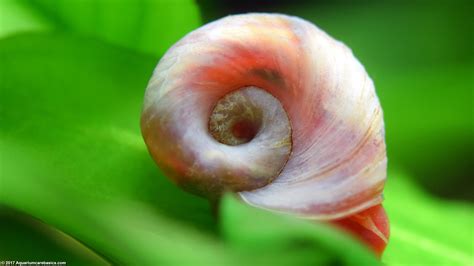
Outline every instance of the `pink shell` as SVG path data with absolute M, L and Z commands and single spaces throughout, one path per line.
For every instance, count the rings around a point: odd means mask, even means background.
M 278 99 L 288 115 L 291 126 L 291 153 L 285 165 L 277 165 L 282 171 L 269 183 L 259 188 L 237 193 L 245 202 L 261 208 L 289 213 L 308 218 L 329 219 L 344 217 L 375 205 L 382 201 L 381 195 L 386 177 L 386 166 L 387 162 L 384 135 L 383 114 L 372 82 L 364 68 L 345 45 L 335 40 L 312 24 L 300 18 L 274 14 L 246 14 L 226 17 L 193 31 L 173 46 L 163 57 L 156 68 L 147 88 L 142 119 L 142 132 L 151 154 L 159 166 L 177 183 L 186 189 L 202 195 L 212 194 L 238 181 L 239 173 L 235 157 L 243 168 L 256 163 L 260 150 L 251 148 L 252 142 L 247 143 L 244 147 L 221 144 L 212 138 L 208 131 L 208 119 L 213 107 L 218 100 L 230 92 L 246 86 L 253 86 L 263 89 Z M 225 169 L 220 168 L 222 164 L 231 166 Z

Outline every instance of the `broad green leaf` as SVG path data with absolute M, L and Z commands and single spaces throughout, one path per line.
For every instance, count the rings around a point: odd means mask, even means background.
M 347 235 L 325 224 L 315 222 L 300 220 L 294 217 L 278 215 L 266 211 L 255 209 L 237 201 L 232 195 L 226 195 L 221 204 L 221 230 L 226 240 L 237 250 L 252 254 L 254 265 L 379 265 L 374 255 L 367 249 Z
M 388 265 L 405 265 L 409 264 L 426 265 L 471 265 L 474 261 L 474 209 L 472 205 L 460 202 L 450 202 L 433 197 L 416 187 L 409 176 L 399 171 L 393 171 L 389 173 L 389 178 L 386 188 L 384 205 L 390 219 L 391 233 L 389 244 L 382 260 Z
M 32 213 L 39 218 L 56 227 L 91 247 L 113 264 L 126 265 L 237 265 L 232 262 L 239 261 L 220 243 L 212 236 L 201 233 L 195 228 L 165 216 L 151 205 L 122 199 L 103 199 L 99 201 L 81 194 L 57 184 L 43 180 L 38 180 L 38 176 L 30 174 L 22 175 L 18 170 L 16 178 L 20 178 L 24 183 L 6 181 L 6 188 L 22 196 L 22 200 L 8 203 L 25 212 Z M 2 145 L 1 148 L 13 155 L 17 155 L 18 148 L 13 145 Z M 23 256 L 14 259 L 23 260 Z M 28 162 L 29 167 L 35 162 Z
M 61 0 L 57 1 L 47 0 L 33 0 L 29 3 L 36 9 L 40 11 L 51 19 L 59 29 L 75 32 L 89 36 L 93 36 L 131 49 L 160 56 L 174 43 L 190 31 L 200 26 L 201 22 L 198 6 L 191 0 L 177 0 L 173 1 L 167 0 L 122 0 L 118 1 L 110 0 Z
M 55 176 L 45 172 L 40 179 L 50 179 L 62 186 L 70 188 L 89 197 L 100 199 L 114 197 L 142 199 L 154 203 L 162 202 L 160 208 L 171 215 L 189 219 L 187 207 L 197 211 L 192 224 L 208 227 L 212 224 L 211 217 L 205 214 L 209 208 L 207 202 L 183 192 L 166 180 L 158 171 L 147 152 L 139 131 L 139 121 L 144 90 L 157 59 L 128 52 L 123 49 L 114 48 L 95 41 L 59 34 L 31 34 L 9 39 L 0 43 L 2 63 L 0 67 L 1 79 L 1 113 L 0 129 L 3 141 L 18 142 L 27 149 L 24 154 L 35 156 L 42 161 L 41 166 L 54 168 Z M 21 155 L 8 166 L 13 172 L 22 165 Z M 170 200 L 177 197 L 189 206 L 185 207 L 179 202 Z M 18 177 L 11 181 L 23 183 Z M 35 169 L 25 169 L 34 174 Z
M 206 201 L 183 192 L 170 183 L 158 171 L 147 152 L 139 131 L 139 120 L 144 89 L 157 59 L 132 53 L 97 42 L 60 34 L 27 34 L 0 41 L 1 74 L 0 93 L 0 111 L 1 159 L 0 202 L 52 223 L 61 229 L 69 224 L 80 223 L 80 216 L 76 222 L 67 216 L 52 212 L 47 204 L 47 195 L 58 194 L 58 198 L 53 197 L 50 201 L 61 200 L 59 194 L 63 191 L 72 191 L 83 198 L 100 202 L 111 198 L 134 199 L 149 203 L 155 210 L 205 231 L 213 231 L 214 223 Z M 44 201 L 27 197 L 20 190 L 29 185 L 34 187 L 36 183 L 45 184 Z M 69 206 L 74 209 L 82 206 Z M 57 219 L 67 219 L 59 221 L 53 223 Z

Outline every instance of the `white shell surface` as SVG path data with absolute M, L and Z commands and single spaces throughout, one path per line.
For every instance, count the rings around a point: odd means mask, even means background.
M 309 22 L 295 17 L 271 14 L 247 14 L 227 17 L 204 26 L 189 34 L 171 48 L 163 57 L 155 70 L 147 88 L 142 119 L 142 131 L 150 152 L 157 163 L 175 182 L 187 189 L 203 195 L 208 191 L 217 191 L 236 182 L 239 176 L 248 179 L 255 168 L 259 169 L 259 157 L 272 151 L 266 147 L 252 146 L 253 141 L 237 146 L 229 146 L 218 142 L 208 133 L 208 119 L 216 102 L 226 94 L 244 87 L 253 86 L 263 89 L 279 100 L 287 114 L 291 125 L 291 153 L 286 162 L 277 161 L 274 167 L 282 170 L 269 184 L 258 184 L 259 188 L 239 192 L 240 197 L 249 204 L 262 208 L 310 218 L 329 219 L 344 217 L 382 202 L 381 195 L 386 177 L 386 155 L 384 135 L 383 114 L 372 82 L 364 68 L 345 45 L 335 40 Z

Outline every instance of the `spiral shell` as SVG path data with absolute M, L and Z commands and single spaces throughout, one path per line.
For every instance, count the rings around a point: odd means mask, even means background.
M 171 179 L 186 190 L 211 198 L 217 197 L 225 190 L 233 190 L 247 203 L 261 208 L 288 213 L 307 218 L 332 219 L 348 216 L 381 202 L 387 164 L 382 111 L 372 82 L 364 68 L 345 45 L 335 40 L 312 24 L 300 18 L 274 14 L 248 14 L 229 16 L 204 26 L 190 33 L 169 49 L 157 66 L 147 88 L 141 123 L 142 133 L 153 159 Z

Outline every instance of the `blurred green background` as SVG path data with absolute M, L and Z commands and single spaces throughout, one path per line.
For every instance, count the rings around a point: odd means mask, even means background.
M 378 263 L 371 253 L 348 236 L 324 224 L 312 224 L 292 218 L 268 213 L 244 206 L 230 195 L 223 200 L 218 218 L 214 217 L 206 201 L 183 192 L 170 183 L 158 170 L 149 156 L 139 131 L 139 120 L 144 90 L 156 63 L 168 48 L 187 33 L 205 23 L 229 14 L 252 12 L 276 12 L 299 16 L 312 22 L 350 47 L 373 79 L 384 110 L 389 167 L 384 203 L 391 222 L 391 240 L 381 262 L 387 265 L 474 265 L 473 156 L 473 107 L 474 67 L 472 1 L 311 1 L 207 1 L 59 0 L 0 0 L 0 260 L 37 261 L 65 261 L 72 265 L 137 264 L 148 265 L 370 265 Z

